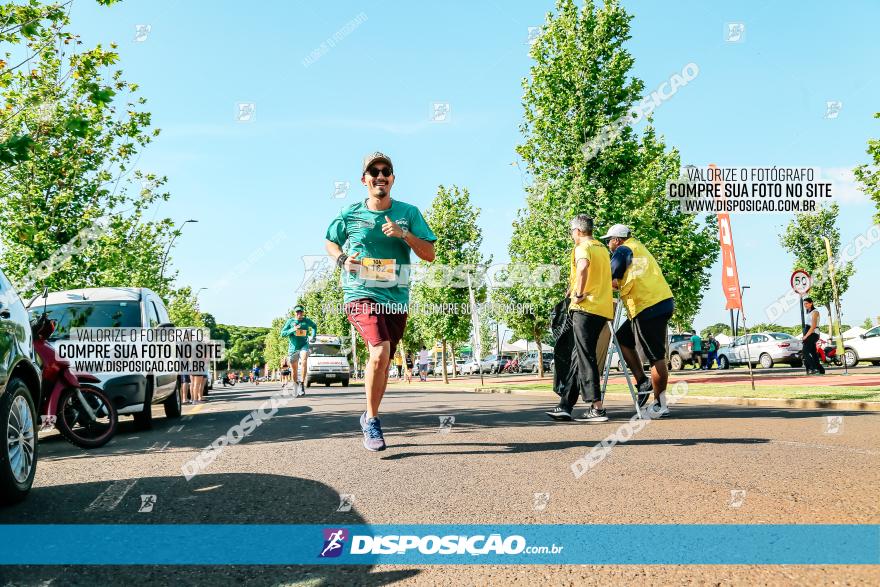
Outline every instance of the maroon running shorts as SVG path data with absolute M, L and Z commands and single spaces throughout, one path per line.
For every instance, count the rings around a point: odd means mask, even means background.
M 390 356 L 394 356 L 398 344 L 403 335 L 408 317 L 408 313 L 395 313 L 389 312 L 379 303 L 366 297 L 345 303 L 344 310 L 348 320 L 357 329 L 361 336 L 368 344 L 376 346 L 385 341 L 390 342 Z

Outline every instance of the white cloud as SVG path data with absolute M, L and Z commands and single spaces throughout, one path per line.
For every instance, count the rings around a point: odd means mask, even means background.
M 817 180 L 821 179 L 832 182 L 832 192 L 833 196 L 832 200 L 841 203 L 862 203 L 870 201 L 865 193 L 860 190 L 853 173 L 853 169 L 856 165 L 850 167 L 828 167 L 818 168 Z

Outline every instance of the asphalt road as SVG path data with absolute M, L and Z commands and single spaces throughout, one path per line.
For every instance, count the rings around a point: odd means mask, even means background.
M 215 389 L 206 405 L 186 407 L 182 420 L 166 420 L 157 408 L 154 430 L 136 433 L 129 418 L 121 422 L 119 435 L 104 448 L 85 453 L 52 433 L 41 440 L 37 480 L 27 501 L 0 511 L 0 523 L 291 523 L 331 525 L 369 523 L 513 524 L 768 523 L 880 523 L 880 414 L 691 404 L 674 406 L 672 417 L 651 423 L 578 480 L 569 467 L 631 415 L 631 405 L 608 403 L 610 421 L 604 424 L 554 423 L 543 414 L 548 398 L 523 395 L 489 395 L 426 389 L 390 391 L 383 405 L 388 451 L 370 454 L 362 448 L 358 417 L 363 408 L 363 388 L 312 387 L 306 397 L 294 400 L 238 444 L 227 448 L 204 472 L 187 482 L 180 467 L 279 389 L 277 384 Z M 0 567 L 0 585 L 276 585 L 633 584 L 834 584 L 875 585 L 880 583 L 878 566 L 506 566 L 377 566 L 369 567 L 228 566 Z M 338 511 L 341 494 L 354 495 L 351 511 Z M 156 496 L 152 511 L 140 512 L 143 494 Z M 440 416 L 455 416 L 451 429 L 441 429 Z M 827 415 L 844 416 L 829 428 Z

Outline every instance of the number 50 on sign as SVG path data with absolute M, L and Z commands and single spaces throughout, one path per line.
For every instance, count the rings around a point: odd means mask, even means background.
M 812 284 L 812 278 L 806 271 L 799 269 L 792 273 L 790 282 L 793 290 L 800 295 L 804 295 L 810 291 Z

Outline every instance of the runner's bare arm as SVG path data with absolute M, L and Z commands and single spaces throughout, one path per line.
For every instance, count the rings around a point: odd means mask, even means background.
M 577 260 L 575 286 L 572 295 L 575 301 L 579 301 L 584 298 L 586 292 L 584 290 L 587 280 L 589 262 L 587 258 Z
M 430 262 L 434 261 L 435 257 L 435 252 L 433 242 L 427 241 L 417 237 L 407 230 L 406 232 L 396 223 L 386 216 L 386 222 L 382 227 L 383 232 L 386 236 L 399 238 L 403 238 L 417 256 L 421 259 Z

